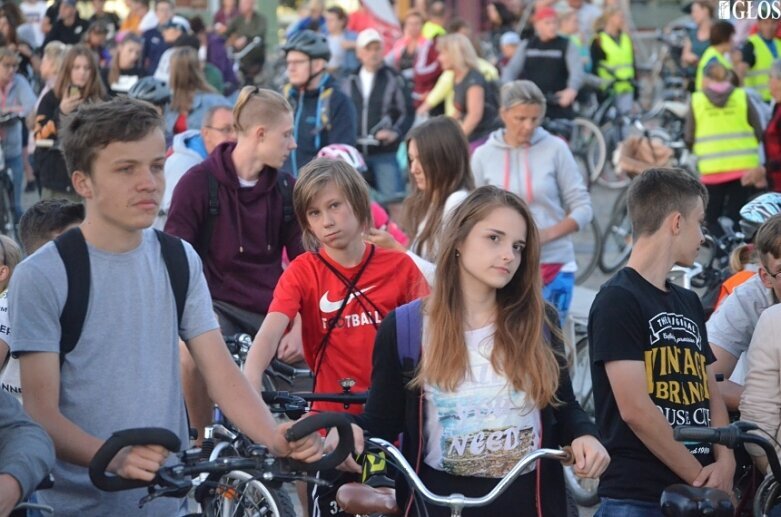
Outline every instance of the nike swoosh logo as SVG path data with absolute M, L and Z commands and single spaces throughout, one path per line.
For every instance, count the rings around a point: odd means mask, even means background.
M 342 306 L 344 299 L 339 300 L 331 302 L 328 298 L 329 291 L 326 291 L 321 298 L 319 302 L 319 306 L 322 313 L 332 313 L 338 311 L 341 306 Z M 356 293 L 352 293 L 348 298 L 345 306 L 350 304 L 356 297 Z M 364 289 L 358 294 L 363 295 L 375 286 L 371 286 Z

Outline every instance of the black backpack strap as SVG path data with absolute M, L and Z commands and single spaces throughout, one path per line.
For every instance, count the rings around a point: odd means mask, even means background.
M 190 274 L 189 265 L 185 249 L 181 239 L 169 235 L 159 230 L 155 230 L 156 235 L 160 243 L 161 251 L 168 273 L 169 279 L 176 303 L 178 329 L 180 333 L 189 283 L 189 278 Z
M 286 173 L 279 171 L 277 173 L 277 187 L 282 197 L 283 219 L 284 224 L 289 224 L 293 221 L 295 217 L 293 205 L 293 183 L 290 176 Z
M 198 252 L 203 260 L 208 254 L 209 248 L 217 217 L 220 213 L 219 198 L 219 186 L 217 181 L 213 174 L 206 170 L 208 186 L 208 212 L 206 221 L 198 243 Z
M 67 353 L 71 352 L 80 338 L 88 309 L 90 286 L 90 263 L 87 245 L 80 228 L 73 228 L 59 236 L 54 242 L 65 267 L 68 287 L 66 301 L 60 316 L 61 335 L 60 340 L 60 364 L 63 364 Z

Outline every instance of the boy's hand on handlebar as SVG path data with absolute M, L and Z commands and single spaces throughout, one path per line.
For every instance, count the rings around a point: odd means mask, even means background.
M 276 427 L 273 442 L 269 447 L 272 453 L 278 457 L 289 457 L 293 459 L 309 463 L 316 461 L 322 458 L 323 446 L 323 441 L 321 437 L 318 433 L 312 433 L 301 439 L 296 441 L 289 442 L 285 436 L 286 431 L 293 426 L 295 422 L 286 422 Z
M 573 470 L 576 475 L 583 478 L 598 478 L 606 469 L 610 461 L 610 457 L 603 445 L 594 436 L 588 435 L 584 435 L 579 437 L 572 441 L 571 447 L 574 457 L 574 461 Z
M 119 451 L 108 465 L 107 471 L 127 479 L 135 479 L 145 481 L 153 481 L 157 472 L 164 463 L 170 453 L 165 447 L 158 445 L 141 445 L 125 447 Z
M 364 441 L 363 430 L 355 424 L 351 424 L 354 441 L 354 451 L 356 455 L 362 454 L 364 447 Z M 338 470 L 360 474 L 362 470 L 361 466 L 356 462 L 352 455 L 348 455 L 347 459 L 343 463 L 337 467 Z M 339 437 L 336 428 L 330 430 L 325 440 L 324 448 L 324 452 L 328 453 L 336 448 L 339 441 Z
M 730 454 L 725 454 L 713 463 L 702 468 L 692 485 L 696 487 L 703 487 L 716 488 L 730 494 L 733 486 L 733 479 L 735 468 L 735 462 L 734 457 Z

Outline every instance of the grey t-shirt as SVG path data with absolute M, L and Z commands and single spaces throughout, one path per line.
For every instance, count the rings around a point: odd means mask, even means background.
M 109 253 L 89 246 L 91 280 L 88 310 L 80 340 L 61 367 L 60 408 L 63 415 L 91 435 L 105 439 L 117 430 L 150 426 L 167 428 L 178 434 L 186 448 L 188 436 L 180 377 L 176 306 L 158 240 L 152 230 L 144 230 L 141 245 L 129 252 L 119 254 Z M 53 243 L 48 243 L 16 268 L 9 290 L 11 326 L 18 329 L 12 344 L 12 352 L 59 352 L 60 328 L 59 317 L 67 296 L 67 282 L 64 265 Z M 39 492 L 41 502 L 53 506 L 59 515 L 110 515 L 115 516 L 176 515 L 181 501 L 160 498 L 139 511 L 137 503 L 146 493 L 145 489 L 113 493 L 101 492 L 91 484 L 86 468 L 58 460 L 54 470 L 55 488 Z M 182 323 L 182 338 L 188 340 L 218 327 L 199 258 L 190 245 L 184 242 L 190 267 L 189 287 Z
M 773 299 L 772 291 L 763 285 L 759 275 L 757 274 L 736 288 L 722 303 L 707 322 L 707 332 L 710 342 L 725 350 L 737 358 L 748 349 L 755 327 L 762 312 L 775 303 Z

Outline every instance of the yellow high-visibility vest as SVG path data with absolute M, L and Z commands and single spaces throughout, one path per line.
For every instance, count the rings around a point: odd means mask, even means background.
M 772 64 L 774 60 L 773 55 L 766 42 L 757 34 L 749 36 L 748 40 L 753 44 L 755 61 L 754 66 L 747 71 L 744 80 L 745 87 L 750 87 L 757 91 L 766 102 L 772 99 L 769 88 L 769 77 Z M 771 43 L 774 47 L 776 51 L 776 55 L 781 56 L 781 40 L 774 38 Z
M 606 57 L 599 65 L 597 72 L 600 77 L 608 81 L 616 80 L 611 87 L 615 93 L 625 93 L 634 91 L 634 87 L 630 81 L 635 78 L 634 65 L 633 48 L 631 39 L 624 31 L 620 36 L 618 45 L 611 36 L 604 32 L 600 32 L 598 36 L 601 47 Z
M 713 47 L 709 46 L 702 55 L 698 63 L 695 82 L 695 91 L 702 91 L 702 83 L 705 66 L 715 57 L 723 66 L 729 70 L 733 68 L 731 64 L 726 57 Z
M 693 92 L 692 97 L 692 111 L 695 123 L 694 145 L 693 150 L 697 158 L 699 173 L 704 175 L 751 169 L 759 166 L 758 143 L 753 127 L 748 123 L 748 105 L 749 101 L 746 91 L 737 87 L 730 95 L 724 107 L 714 106 L 703 92 Z

